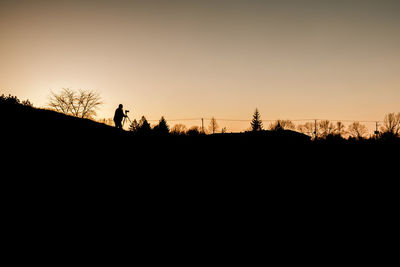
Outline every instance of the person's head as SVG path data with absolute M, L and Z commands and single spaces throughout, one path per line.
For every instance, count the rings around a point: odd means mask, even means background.
M 121 104 L 120 103 L 118 108 L 121 109 L 123 108 L 123 105 Z

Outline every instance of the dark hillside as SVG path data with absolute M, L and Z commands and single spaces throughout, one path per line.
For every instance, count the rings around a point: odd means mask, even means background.
M 144 135 L 137 135 L 86 119 L 82 119 L 17 103 L 8 103 L 3 101 L 0 105 L 1 135 L 2 147 L 11 160 L 51 162 L 50 166 L 61 166 L 66 165 L 83 168 L 94 165 L 99 166 L 101 170 L 136 174 L 142 170 L 149 175 L 162 171 L 175 171 L 180 175 L 192 175 L 198 173 L 205 177 L 209 174 L 224 176 L 241 175 L 262 176 L 275 172 L 279 175 L 290 175 L 294 177 L 303 175 L 316 177 L 332 172 L 343 173 L 345 169 L 357 171 L 366 171 L 368 166 L 381 166 L 395 159 L 390 153 L 397 151 L 395 145 L 382 145 L 369 142 L 314 142 L 306 135 L 288 130 L 268 131 L 205 135 L 158 135 L 151 133 Z
M 10 138 L 21 138 L 21 140 L 35 138 L 43 139 L 54 138 L 61 140 L 61 138 L 72 139 L 78 140 L 82 138 L 96 137 L 114 136 L 119 133 L 114 128 L 91 120 L 78 118 L 49 110 L 34 108 L 29 106 L 8 104 L 0 105 L 0 118 L 2 122 L 2 133 Z
M 291 235 L 290 229 L 299 229 L 308 235 L 311 229 L 319 233 L 323 228 L 335 229 L 342 233 L 347 227 L 336 227 L 362 214 L 369 216 L 373 211 L 386 212 L 393 200 L 397 176 L 393 176 L 390 168 L 398 169 L 384 152 L 370 146 L 347 146 L 319 145 L 312 143 L 308 137 L 292 131 L 264 131 L 257 133 L 223 134 L 190 136 L 156 135 L 136 136 L 93 121 L 66 116 L 52 111 L 37 109 L 27 106 L 2 104 L 0 108 L 2 165 L 1 176 L 9 223 L 19 229 L 27 229 L 27 225 L 39 229 L 43 226 L 47 229 L 57 228 L 59 224 L 67 224 L 61 229 L 70 229 L 70 225 L 75 225 L 86 234 L 87 229 L 93 229 L 97 238 L 104 229 L 97 229 L 100 222 L 109 226 L 116 222 L 115 231 L 122 236 L 121 227 L 147 229 L 143 232 L 157 234 L 165 229 L 202 229 L 216 235 L 225 228 L 231 237 L 237 229 L 233 222 L 252 231 L 255 225 L 261 228 L 269 227 Z M 365 224 L 363 219 L 356 222 L 357 228 Z M 88 228 L 80 225 L 86 221 L 90 221 Z M 259 229 L 251 234 L 257 237 Z
M 20 143 L 33 144 L 40 141 L 44 145 L 58 143 L 58 145 L 66 143 L 72 144 L 76 142 L 89 144 L 99 142 L 107 147 L 115 145 L 115 147 L 125 146 L 137 149 L 154 149 L 158 150 L 165 149 L 178 150 L 195 151 L 200 154 L 203 151 L 211 151 L 222 153 L 226 150 L 257 149 L 256 147 L 276 146 L 303 145 L 310 143 L 310 138 L 303 134 L 291 131 L 263 131 L 256 133 L 240 133 L 205 135 L 189 136 L 158 136 L 153 134 L 145 135 L 133 135 L 125 131 L 120 131 L 110 126 L 87 119 L 83 119 L 62 114 L 54 111 L 36 108 L 19 104 L 7 104 L 2 103 L 0 106 L 0 119 L 2 122 L 1 134 L 7 140 Z

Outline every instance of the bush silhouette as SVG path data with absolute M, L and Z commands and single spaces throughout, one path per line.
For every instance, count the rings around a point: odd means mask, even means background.
M 0 97 L 0 103 L 4 105 L 19 105 L 24 106 L 33 107 L 33 105 L 29 100 L 25 100 L 21 102 L 18 98 L 17 96 L 14 96 L 10 94 L 7 96 L 6 97 L 3 93 Z
M 137 133 L 137 132 L 139 128 L 139 124 L 135 118 L 130 125 L 129 127 L 129 131 L 132 133 Z
M 197 126 L 193 126 L 185 133 L 189 136 L 199 136 L 201 133 L 202 135 L 202 133 L 199 127 Z

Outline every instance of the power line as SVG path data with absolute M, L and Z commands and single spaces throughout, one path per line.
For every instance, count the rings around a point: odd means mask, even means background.
M 346 120 L 338 119 L 321 119 L 311 118 L 309 119 L 262 119 L 262 121 L 269 122 L 274 122 L 280 120 L 280 121 L 284 120 L 295 121 L 315 121 L 315 120 L 319 121 L 346 122 L 352 122 L 373 123 L 381 123 L 384 121 L 376 120 L 350 120 L 344 119 Z M 196 118 L 190 118 L 170 119 L 165 119 L 168 121 L 197 121 L 206 120 L 210 120 L 213 118 L 205 118 L 200 117 Z M 214 118 L 215 120 L 222 121 L 244 122 L 249 122 L 252 120 L 250 119 L 234 119 L 218 118 Z M 147 121 L 159 121 L 159 119 L 147 119 Z
M 168 121 L 191 121 L 196 120 L 200 120 L 203 118 L 187 118 L 185 119 L 165 119 Z M 147 119 L 147 121 L 159 121 L 159 119 Z
M 299 119 L 263 119 L 262 122 L 275 122 L 279 120 L 281 121 L 302 122 L 312 122 L 314 125 L 314 135 L 316 135 L 318 125 L 319 126 L 318 122 L 324 121 L 335 122 L 352 123 L 356 122 L 365 123 L 374 123 L 376 128 L 374 132 L 376 134 L 378 131 L 378 125 L 383 123 L 383 121 L 377 120 L 353 120 L 343 119 L 345 120 L 337 119 L 327 119 L 305 118 Z M 212 118 L 196 117 L 197 118 L 190 117 L 192 118 L 180 118 L 166 119 L 167 122 L 182 122 L 197 121 L 201 126 L 201 130 L 204 131 L 204 120 L 212 121 Z M 252 119 L 246 119 L 224 118 L 213 118 L 217 121 L 228 122 L 235 122 L 250 123 Z M 161 120 L 157 119 L 149 119 L 146 121 L 153 122 L 157 122 Z

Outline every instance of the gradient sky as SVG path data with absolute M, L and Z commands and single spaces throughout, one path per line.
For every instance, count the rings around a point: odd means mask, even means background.
M 98 91 L 105 102 L 98 114 L 100 118 L 111 118 L 119 102 L 131 111 L 130 118 L 139 118 L 143 115 L 150 119 L 158 119 L 163 115 L 167 118 L 215 117 L 220 118 L 250 119 L 255 108 L 259 109 L 263 119 L 291 119 L 314 118 L 361 120 L 382 120 L 386 113 L 400 111 L 400 1 L 340 0 L 331 1 L 319 0 L 261 0 L 143 1 L 87 1 L 1 0 L 0 5 L 0 93 L 17 95 L 21 99 L 29 99 L 35 106 L 46 107 L 50 90 L 57 91 L 64 87 L 74 89 L 92 89 Z M 228 130 L 242 130 L 248 126 L 227 125 L 221 122 L 219 126 L 228 126 Z

